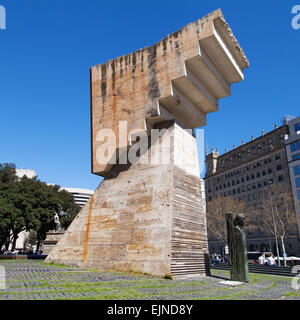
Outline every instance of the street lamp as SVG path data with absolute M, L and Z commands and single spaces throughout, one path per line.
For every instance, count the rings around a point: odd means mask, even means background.
M 274 213 L 273 206 L 272 193 L 271 186 L 273 182 L 271 181 L 273 180 L 269 180 L 269 188 L 270 196 L 270 200 L 272 215 L 274 229 L 275 239 L 277 255 L 278 262 L 278 266 L 281 266 L 279 252 L 278 242 L 277 237 L 277 231 L 276 226 Z

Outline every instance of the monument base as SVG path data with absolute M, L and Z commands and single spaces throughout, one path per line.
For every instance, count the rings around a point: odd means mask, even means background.
M 128 271 L 140 272 L 160 276 L 170 274 L 174 277 L 185 275 L 209 275 L 209 266 L 205 210 L 202 201 L 196 142 L 194 137 L 178 125 L 173 123 L 163 137 L 170 138 L 170 164 L 145 163 L 144 160 L 148 158 L 152 148 L 159 147 L 159 139 L 142 157 L 139 163 L 132 165 L 116 165 L 112 170 L 112 178 L 106 178 L 77 216 L 48 256 L 47 261 L 51 261 L 72 266 L 96 268 L 103 270 Z

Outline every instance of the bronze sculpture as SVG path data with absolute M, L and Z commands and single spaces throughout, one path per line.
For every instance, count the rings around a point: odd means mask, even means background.
M 245 282 L 249 282 L 248 263 L 247 253 L 246 248 L 246 237 L 244 231 L 241 229 L 244 225 L 245 216 L 242 214 L 238 214 L 230 213 L 226 215 L 227 232 L 227 236 L 229 252 L 229 256 L 230 272 L 231 280 L 236 281 Z

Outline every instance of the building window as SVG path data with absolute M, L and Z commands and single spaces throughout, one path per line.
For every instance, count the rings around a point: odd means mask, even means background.
M 297 151 L 300 150 L 300 141 L 297 141 L 293 143 L 290 145 L 290 147 L 292 153 Z
M 298 166 L 294 166 L 294 175 L 296 176 L 300 175 L 300 165 L 296 165 Z
M 296 183 L 296 188 L 300 188 L 300 178 L 297 178 L 295 179 Z
M 281 165 L 277 165 L 277 171 L 279 171 L 283 169 L 282 165 L 280 164 Z
M 276 155 L 275 158 L 275 160 L 277 160 L 281 159 L 281 156 L 280 155 Z
M 269 175 L 270 174 L 272 173 L 272 169 L 270 167 L 268 170 Z
M 300 131 L 300 121 L 298 124 L 297 122 L 294 126 L 295 133 L 297 133 L 297 131 Z
M 292 157 L 293 160 L 299 160 L 300 158 L 300 153 L 297 154 Z
M 298 200 L 300 200 L 300 190 L 298 190 L 297 193 L 298 193 L 297 198 L 298 196 Z
M 279 176 L 278 179 L 279 183 L 280 182 L 284 181 L 284 176 Z
M 261 177 L 260 176 L 260 172 L 257 172 L 257 178 Z
M 264 169 L 262 172 L 263 177 L 264 176 L 266 175 L 266 171 Z

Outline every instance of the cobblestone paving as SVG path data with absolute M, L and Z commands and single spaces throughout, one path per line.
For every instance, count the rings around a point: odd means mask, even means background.
M 212 270 L 212 277 L 195 277 L 184 280 L 170 280 L 142 275 L 103 272 L 96 270 L 89 270 L 48 264 L 38 261 L 5 261 L 1 260 L 0 265 L 4 267 L 6 272 L 6 289 L 0 289 L 0 300 L 35 300 L 78 299 L 82 300 L 89 299 L 130 300 L 191 300 L 195 299 L 206 300 L 278 300 L 300 300 L 300 293 L 292 288 L 292 278 L 263 275 L 251 274 L 249 284 L 233 287 L 219 282 L 229 278 L 229 272 L 220 270 Z

